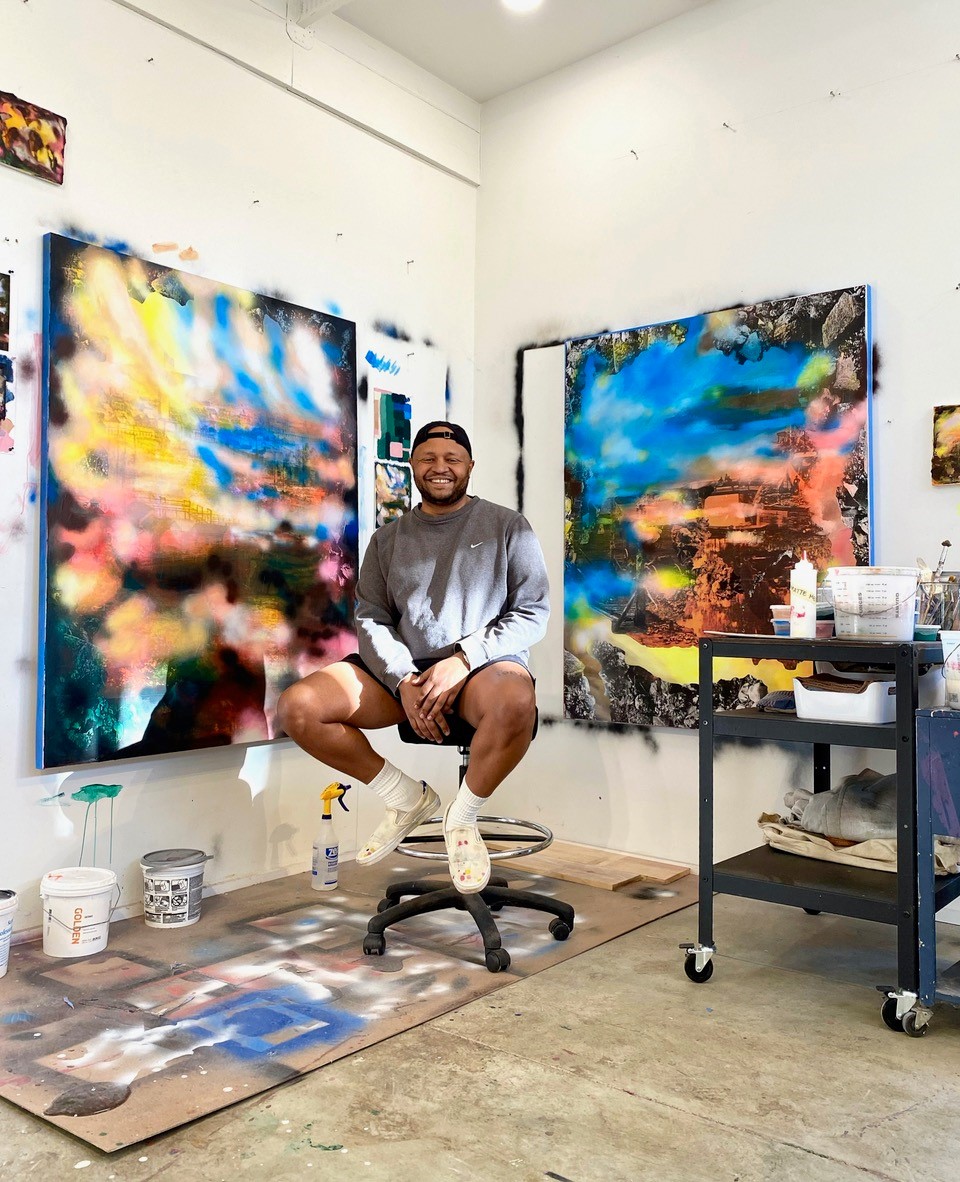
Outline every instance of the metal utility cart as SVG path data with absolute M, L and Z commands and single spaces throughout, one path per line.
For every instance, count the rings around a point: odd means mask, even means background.
M 700 837 L 699 928 L 697 944 L 684 944 L 686 976 L 696 983 L 708 981 L 713 972 L 714 937 L 713 894 L 718 892 L 803 908 L 813 915 L 822 911 L 892 924 L 897 928 L 897 986 L 877 985 L 885 997 L 880 1014 L 888 1026 L 915 1036 L 926 1033 L 936 988 L 934 913 L 960 894 L 960 874 L 934 879 L 930 834 L 930 789 L 924 780 L 918 801 L 915 718 L 918 694 L 918 666 L 942 661 L 940 643 L 876 642 L 715 634 L 701 638 L 700 649 Z M 714 745 L 716 737 L 744 737 L 812 744 L 814 792 L 831 789 L 830 749 L 833 745 L 896 751 L 897 799 L 897 872 L 893 873 L 810 859 L 764 845 L 714 864 Z M 888 724 L 813 721 L 754 709 L 726 711 L 713 709 L 713 662 L 716 657 L 864 663 L 894 671 L 896 681 L 896 721 Z

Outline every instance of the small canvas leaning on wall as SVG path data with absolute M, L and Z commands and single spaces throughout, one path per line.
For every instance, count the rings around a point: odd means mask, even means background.
M 292 681 L 356 649 L 353 603 L 357 558 L 355 325 L 348 321 L 61 236 L 45 239 L 43 514 L 38 732 L 38 766 L 51 767 L 272 738 L 277 696 Z
M 872 371 L 868 288 L 861 286 L 745 306 L 570 342 L 566 350 L 565 716 L 614 723 L 695 728 L 698 719 L 697 638 L 704 630 L 770 634 L 770 604 L 788 602 L 790 568 L 804 550 L 820 568 L 870 562 L 868 443 Z M 778 663 L 716 662 L 719 702 L 727 708 L 753 705 L 766 690 L 790 685 Z

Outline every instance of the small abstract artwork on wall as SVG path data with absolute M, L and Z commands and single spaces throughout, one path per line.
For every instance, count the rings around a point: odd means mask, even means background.
M 566 360 L 565 716 L 642 725 L 696 727 L 698 718 L 697 639 L 705 630 L 771 635 L 770 605 L 788 602 L 790 569 L 804 549 L 819 567 L 870 563 L 868 440 L 872 378 L 868 288 L 861 286 L 746 306 L 569 342 Z M 789 685 L 779 663 L 717 662 L 717 705 L 752 706 L 766 690 Z
M 67 122 L 65 118 L 32 103 L 21 100 L 11 93 L 0 91 L 0 163 L 28 173 L 58 185 L 64 182 L 64 160 Z
M 410 399 L 403 395 L 376 389 L 374 406 L 375 420 L 374 427 L 377 444 L 377 458 L 381 460 L 398 461 L 408 461 L 410 457 L 411 431 L 411 406 Z
M 412 500 L 412 473 L 410 465 L 405 463 L 384 462 L 377 460 L 375 464 L 375 480 L 376 528 L 400 516 L 411 508 Z
M 37 764 L 49 767 L 272 738 L 276 697 L 290 682 L 355 650 L 353 595 L 357 563 L 355 327 L 346 320 L 74 240 L 48 234 L 45 263 L 42 584 Z
M 933 438 L 933 450 L 931 472 L 933 484 L 948 485 L 960 483 L 960 405 L 943 405 L 934 408 Z
M 10 322 L 11 288 L 12 278 L 9 273 L 0 272 L 0 351 L 8 351 L 10 346 Z

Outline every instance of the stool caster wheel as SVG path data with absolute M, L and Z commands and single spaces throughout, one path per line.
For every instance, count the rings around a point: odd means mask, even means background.
M 365 955 L 370 955 L 383 956 L 386 945 L 385 937 L 379 933 L 368 933 L 364 936 L 362 947 Z
M 493 973 L 499 972 L 508 968 L 511 962 L 511 959 L 508 952 L 502 948 L 498 948 L 486 952 L 485 958 L 486 968 Z
M 501 912 L 504 906 L 504 902 L 493 902 L 487 904 L 488 908 L 490 912 L 495 914 Z
M 684 971 L 689 980 L 695 983 L 703 983 L 709 980 L 712 976 L 714 967 L 712 960 L 707 961 L 704 965 L 702 969 L 698 970 L 696 966 L 696 955 L 687 955 L 684 960 Z
M 565 921 L 558 917 L 553 919 L 549 925 L 549 930 L 556 941 L 565 941 L 571 933 L 571 928 Z
M 379 914 L 384 912 L 394 905 L 392 901 L 388 898 L 384 898 L 379 901 L 377 905 L 377 913 Z

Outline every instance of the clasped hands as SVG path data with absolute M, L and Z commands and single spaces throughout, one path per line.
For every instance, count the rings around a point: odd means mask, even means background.
M 423 739 L 438 743 L 451 732 L 445 716 L 452 712 L 454 702 L 469 672 L 464 660 L 457 654 L 439 661 L 423 672 L 408 676 L 399 685 L 400 700 L 412 728 Z

